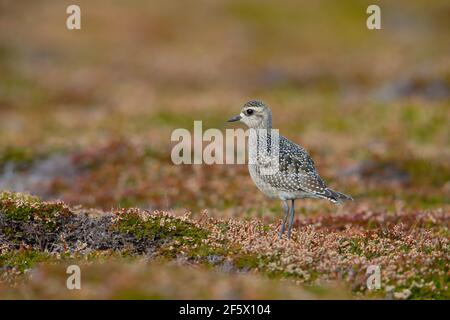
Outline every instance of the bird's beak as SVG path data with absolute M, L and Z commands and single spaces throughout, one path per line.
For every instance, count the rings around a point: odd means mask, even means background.
M 236 115 L 238 116 L 235 116 L 229 119 L 228 122 L 233 122 L 241 120 L 242 116 L 241 118 L 241 115 Z

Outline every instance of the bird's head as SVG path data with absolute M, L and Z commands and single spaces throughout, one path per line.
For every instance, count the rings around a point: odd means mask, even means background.
M 227 121 L 230 122 L 240 121 L 247 125 L 250 128 L 256 128 L 260 129 L 267 128 L 271 128 L 272 124 L 272 114 L 270 109 L 264 102 L 256 100 L 251 100 L 243 106 L 239 115 L 235 116 Z

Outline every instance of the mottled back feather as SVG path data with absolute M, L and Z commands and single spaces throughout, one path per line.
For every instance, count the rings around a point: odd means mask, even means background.
M 300 191 L 308 194 L 312 197 L 317 197 L 324 198 L 336 203 L 352 199 L 341 193 L 329 189 L 320 177 L 317 172 L 313 161 L 305 149 L 292 142 L 286 138 L 280 135 L 279 138 L 279 161 L 278 170 L 273 170 L 272 174 L 260 174 L 261 179 L 273 187 L 281 191 L 292 192 Z M 270 160 L 270 153 L 260 152 L 258 154 L 259 173 L 261 168 L 274 164 Z M 267 143 L 270 146 L 270 136 Z

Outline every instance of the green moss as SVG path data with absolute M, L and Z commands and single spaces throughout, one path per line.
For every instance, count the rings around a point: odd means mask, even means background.
M 8 251 L 5 253 L 0 254 L 0 269 L 3 268 L 7 269 L 12 268 L 22 273 L 26 270 L 34 266 L 38 263 L 51 260 L 51 256 L 49 253 L 32 250 L 16 250 L 12 251 Z
M 233 257 L 234 265 L 239 269 L 244 269 L 249 270 L 254 269 L 258 269 L 264 272 L 266 269 L 267 264 L 274 261 L 274 256 L 258 255 L 246 253 L 247 254 L 242 254 L 236 255 Z
M 245 254 L 239 256 L 234 259 L 234 263 L 237 268 L 242 269 L 254 269 L 259 267 L 261 261 L 259 256 L 254 255 L 250 254 Z
M 123 210 L 116 213 L 117 219 L 116 218 L 115 228 L 121 232 L 132 234 L 138 239 L 142 239 L 144 238 L 151 239 L 155 238 L 160 239 L 170 238 L 175 239 L 181 239 L 188 242 L 197 242 L 208 237 L 208 232 L 194 225 L 179 218 L 160 214 L 147 214 L 144 218 L 138 210 L 131 209 L 129 210 Z
M 180 218 L 161 213 L 148 213 L 135 209 L 123 209 L 116 213 L 116 218 L 113 227 L 120 232 L 131 234 L 138 239 L 168 240 L 158 248 L 157 255 L 162 258 L 170 260 L 181 254 L 202 263 L 210 264 L 208 258 L 215 256 L 227 257 L 232 255 L 234 251 L 239 252 L 238 248 L 232 248 L 226 240 L 219 246 L 210 244 L 203 241 L 208 238 L 209 232 L 195 225 Z M 222 227 L 227 227 L 225 223 Z
M 225 256 L 228 254 L 228 250 L 224 247 L 211 247 L 211 246 L 207 244 L 202 243 L 194 247 L 189 250 L 188 255 L 189 257 L 194 258 L 200 259 L 207 258 L 213 256 Z
M 32 221 L 41 223 L 48 229 L 53 230 L 58 226 L 60 217 L 73 214 L 67 206 L 60 202 L 43 202 L 37 197 L 19 193 L 3 192 L 0 195 L 0 214 L 2 214 L 9 220 L 15 222 L 28 222 Z

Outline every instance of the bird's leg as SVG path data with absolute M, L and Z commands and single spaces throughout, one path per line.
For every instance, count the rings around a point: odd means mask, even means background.
M 294 217 L 295 213 L 294 204 L 295 200 L 291 200 L 292 202 L 290 210 L 291 212 L 289 225 L 288 230 L 288 239 L 290 239 L 292 227 L 294 221 Z
M 279 239 L 281 239 L 285 229 L 285 225 L 289 214 L 289 207 L 288 202 L 286 199 L 283 203 L 285 213 L 281 226 L 279 234 Z

